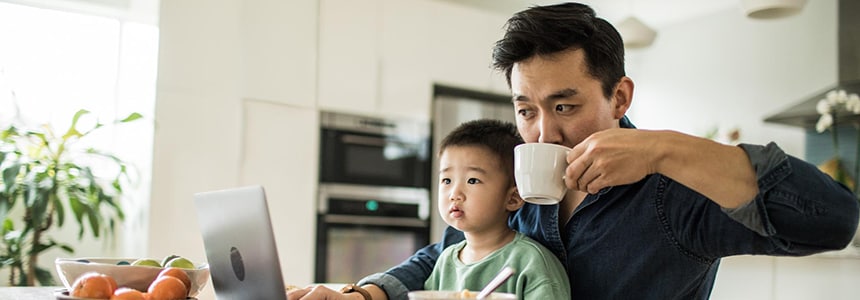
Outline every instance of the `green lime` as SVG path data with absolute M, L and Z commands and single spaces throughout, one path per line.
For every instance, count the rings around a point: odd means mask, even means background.
M 163 266 L 167 266 L 167 263 L 171 260 L 176 258 L 180 256 L 173 254 L 167 256 L 162 260 L 160 265 Z
M 178 257 L 168 261 L 168 263 L 164 265 L 165 268 L 170 267 L 172 267 L 184 269 L 195 269 L 195 267 L 193 263 L 189 260 L 185 258 L 182 257 Z
M 148 258 L 140 258 L 131 263 L 131 265 L 136 266 L 143 266 L 162 267 L 162 266 L 159 262 L 154 259 Z

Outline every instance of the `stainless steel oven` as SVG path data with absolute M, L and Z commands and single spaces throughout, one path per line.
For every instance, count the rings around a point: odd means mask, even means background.
M 430 186 L 429 123 L 412 120 L 381 118 L 330 112 L 321 112 L 320 165 L 315 282 L 353 282 L 369 274 L 384 271 L 400 263 L 429 242 L 430 203 L 428 187 Z
M 367 275 L 384 271 L 402 262 L 419 249 L 429 244 L 429 221 L 430 207 L 428 191 L 422 188 L 369 186 L 348 184 L 322 184 L 319 191 L 315 282 L 344 283 L 354 282 Z
M 380 186 L 418 187 L 427 188 L 429 184 L 430 169 L 429 148 L 429 123 L 406 120 L 396 120 L 329 112 L 322 112 L 321 116 L 320 163 L 320 183 L 345 183 Z

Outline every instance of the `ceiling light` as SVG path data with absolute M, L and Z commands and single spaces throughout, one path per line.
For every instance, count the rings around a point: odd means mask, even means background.
M 746 15 L 751 18 L 760 19 L 770 19 L 779 18 L 792 15 L 799 13 L 802 8 L 805 4 L 807 0 L 741 0 L 741 5 Z
M 618 23 L 617 28 L 623 39 L 624 45 L 627 48 L 643 48 L 651 45 L 656 37 L 656 31 L 646 25 L 637 18 L 631 16 Z

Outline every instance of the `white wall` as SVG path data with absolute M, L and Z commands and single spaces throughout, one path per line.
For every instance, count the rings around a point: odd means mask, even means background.
M 788 153 L 800 157 L 804 155 L 803 132 L 800 128 L 762 122 L 765 118 L 836 82 L 836 0 L 831 0 L 808 1 L 801 14 L 789 18 L 776 20 L 754 20 L 746 18 L 738 9 L 731 9 L 659 29 L 657 40 L 650 48 L 627 51 L 628 73 L 636 84 L 634 102 L 629 116 L 640 129 L 672 129 L 700 136 L 718 125 L 724 131 L 736 127 L 741 130 L 741 142 L 761 144 L 774 141 Z M 723 260 L 711 299 L 857 299 L 856 283 L 860 277 L 860 259 L 820 255 L 801 258 L 780 258 L 756 256 L 731 257 Z
M 775 141 L 788 153 L 803 157 L 803 131 L 796 127 L 762 122 L 764 118 L 790 106 L 836 81 L 836 0 L 809 1 L 802 13 L 789 18 L 773 20 L 755 20 L 744 17 L 739 10 L 731 9 L 660 29 L 654 44 L 647 49 L 627 51 L 628 72 L 636 84 L 634 101 L 630 115 L 635 124 L 641 128 L 668 128 L 702 136 L 716 125 L 726 130 L 737 126 L 741 131 L 741 142 L 760 143 Z

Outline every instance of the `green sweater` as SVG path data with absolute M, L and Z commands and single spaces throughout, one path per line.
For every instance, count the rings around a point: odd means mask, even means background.
M 452 245 L 445 249 L 439 257 L 430 276 L 425 283 L 425 290 L 437 290 L 460 291 L 464 289 L 477 292 L 481 290 L 503 267 L 510 266 L 515 270 L 514 274 L 495 291 L 498 292 L 515 293 L 519 299 L 571 299 L 569 281 L 563 266 L 557 258 L 546 248 L 530 238 L 518 232 L 513 241 L 492 253 L 480 261 L 465 265 L 458 257 L 459 252 L 465 247 L 467 241 Z

